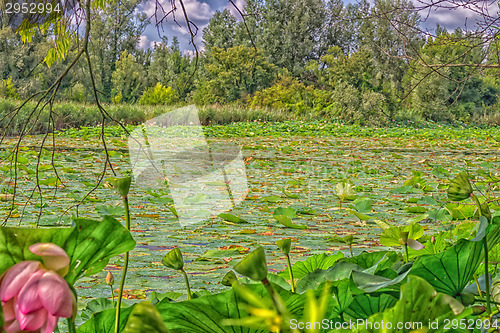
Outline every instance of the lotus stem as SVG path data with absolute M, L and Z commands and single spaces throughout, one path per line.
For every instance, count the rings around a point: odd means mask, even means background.
M 286 255 L 287 262 L 288 266 L 288 269 L 291 281 L 291 291 L 294 292 L 295 292 L 295 287 L 293 273 L 291 264 L 289 255 Z
M 76 333 L 76 329 L 74 321 L 73 322 L 72 318 L 67 318 L 68 332 L 71 333 Z
M 488 265 L 489 261 L 488 256 L 488 247 L 486 234 L 482 240 L 485 253 L 485 278 L 486 300 L 486 310 L 489 315 L 491 315 L 491 306 L 489 278 L 489 272 Z M 471 194 L 471 196 L 476 205 L 478 209 L 478 211 L 479 217 L 483 216 L 481 208 L 481 205 L 478 198 L 473 194 Z
M 351 257 L 355 257 L 353 255 L 352 244 L 349 244 L 349 248 Z
M 120 283 L 119 293 L 117 301 L 115 317 L 115 328 L 114 332 L 119 333 L 120 310 L 122 300 L 124 284 L 125 282 L 129 259 L 129 252 L 126 252 L 125 254 L 123 271 Z M 123 197 L 123 202 L 125 210 L 126 222 L 126 227 L 129 232 L 130 230 L 130 213 L 129 208 L 128 195 Z
M 189 300 L 193 299 L 192 298 L 192 294 L 191 292 L 189 283 L 187 274 L 183 268 L 180 270 L 183 274 L 185 281 L 187 291 L 188 299 Z
M 112 302 L 114 309 L 116 305 L 115 303 L 115 299 L 114 294 L 113 287 L 111 284 L 110 288 L 111 290 Z
M 409 261 L 409 257 L 408 246 L 406 242 L 404 245 L 406 256 L 406 263 L 410 262 Z

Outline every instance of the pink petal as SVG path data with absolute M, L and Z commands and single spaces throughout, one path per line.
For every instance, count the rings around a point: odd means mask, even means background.
M 18 306 L 15 306 L 15 311 L 17 320 L 19 323 L 20 329 L 28 331 L 33 330 L 37 330 L 41 328 L 45 323 L 47 319 L 47 311 L 43 308 L 37 311 L 28 314 L 24 314 L 19 310 Z
M 2 302 L 3 313 L 4 315 L 4 320 L 7 322 L 15 319 L 14 304 L 14 299 L 12 299 L 6 302 Z
M 65 269 L 69 266 L 70 260 L 67 254 L 62 248 L 57 245 L 50 243 L 37 243 L 29 247 L 30 251 L 39 256 L 41 256 L 45 267 L 50 270 L 58 271 L 64 269 Z M 65 270 L 63 276 L 68 272 Z
M 15 265 L 8 269 L 1 283 L 0 288 L 0 300 L 4 302 L 9 300 L 19 293 L 21 289 L 26 283 L 31 275 L 39 268 L 41 263 L 37 261 L 24 261 Z
M 48 271 L 42 276 L 38 289 L 40 299 L 45 309 L 47 309 L 48 313 L 54 316 L 68 318 L 72 316 L 73 311 L 73 307 L 76 302 L 75 296 L 74 295 L 67 283 L 63 278 L 53 271 Z
M 422 250 L 425 246 L 419 242 L 413 239 L 408 239 L 407 242 L 408 246 L 415 250 Z
M 39 296 L 39 284 L 42 276 L 44 275 L 45 271 L 40 269 L 31 275 L 29 279 L 20 291 L 16 299 L 16 305 L 20 311 L 24 314 L 29 314 L 36 311 L 40 310 L 43 306 Z
M 8 333 L 12 333 L 19 332 L 21 329 L 17 320 L 11 320 L 13 321 L 6 322 L 3 328 Z
M 48 315 L 46 324 L 40 329 L 40 333 L 53 333 L 57 325 L 58 319 L 58 317 L 53 316 L 49 314 Z

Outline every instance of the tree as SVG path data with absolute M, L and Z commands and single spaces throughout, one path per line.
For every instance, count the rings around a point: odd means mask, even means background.
M 179 47 L 178 40 L 174 37 L 171 46 L 168 46 L 168 41 L 165 37 L 161 43 L 156 43 L 152 55 L 152 61 L 148 71 L 148 78 L 154 85 L 157 81 L 167 87 L 171 87 L 178 92 L 181 98 L 185 98 L 193 88 L 193 83 L 188 79 L 192 71 L 190 59 L 186 55 L 182 55 Z
M 267 87 L 275 77 L 275 66 L 266 61 L 261 50 L 243 46 L 236 46 L 225 50 L 214 47 L 207 53 L 204 66 L 208 76 L 204 79 L 199 80 L 197 89 L 193 97 L 196 102 L 204 104 L 209 103 L 219 103 L 232 102 L 249 95 L 260 89 Z
M 113 93 L 113 97 L 116 102 L 135 102 L 140 96 L 146 83 L 145 73 L 142 67 L 136 62 L 134 57 L 125 50 L 121 54 L 120 58 L 116 63 L 116 69 L 112 75 L 112 81 L 114 89 Z
M 227 8 L 222 11 L 217 11 L 214 15 L 210 20 L 208 25 L 203 31 L 203 39 L 205 48 L 209 50 L 214 47 L 226 50 L 236 45 L 235 42 L 235 38 L 236 32 L 235 28 L 237 24 L 236 18 L 231 14 Z
M 258 47 L 262 49 L 265 55 L 271 63 L 281 68 L 286 68 L 291 72 L 295 74 L 300 73 L 308 61 L 318 59 L 320 55 L 318 51 L 319 38 L 322 34 L 324 20 L 327 14 L 326 6 L 324 0 L 268 0 L 261 9 L 262 18 L 259 24 L 261 29 L 259 34 L 256 38 Z
M 138 49 L 138 45 L 139 39 L 147 24 L 147 16 L 144 14 L 137 14 L 136 10 L 141 0 L 123 0 L 111 3 L 103 9 L 95 11 L 92 16 L 92 27 L 91 31 L 92 39 L 90 46 L 94 52 L 92 56 L 95 66 L 95 70 L 98 75 L 99 80 L 97 81 L 99 90 L 103 92 L 105 100 L 109 101 L 112 96 L 113 85 L 112 84 L 112 74 L 115 70 L 117 62 L 121 54 L 125 51 L 132 55 L 136 56 L 141 53 Z
M 416 55 L 424 41 L 419 29 L 420 17 L 414 10 L 412 3 L 406 0 L 376 0 L 374 6 L 369 7 L 366 3 L 362 7 L 364 11 L 360 28 L 360 45 L 366 47 L 370 52 L 376 72 L 375 76 L 377 89 L 384 94 L 391 106 L 391 114 L 395 113 L 396 105 L 403 96 L 402 80 L 409 63 L 406 57 Z

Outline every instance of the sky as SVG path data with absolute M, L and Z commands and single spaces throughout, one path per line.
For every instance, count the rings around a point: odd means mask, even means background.
M 154 23 L 148 26 L 146 30 L 141 37 L 139 44 L 141 48 L 150 48 L 157 42 L 161 40 L 159 35 L 166 36 L 170 43 L 175 35 L 178 38 L 181 50 L 188 53 L 193 52 L 193 47 L 190 43 L 189 33 L 183 20 L 184 20 L 180 5 L 177 1 L 178 10 L 174 13 L 179 24 L 175 23 L 171 15 L 157 28 Z M 460 8 L 452 10 L 451 9 L 427 10 L 421 12 L 421 16 L 423 20 L 421 25 L 423 29 L 432 32 L 438 24 L 449 31 L 453 31 L 458 27 L 474 30 L 478 16 L 473 9 Z M 190 18 L 197 26 L 198 30 L 195 42 L 199 49 L 203 47 L 202 42 L 202 32 L 215 12 L 227 8 L 237 17 L 240 17 L 233 5 L 227 0 L 183 0 L 186 10 L 189 14 Z M 148 16 L 153 16 L 155 12 L 155 0 L 148 0 L 138 9 L 148 14 Z M 494 14 L 498 12 L 498 6 L 496 1 L 486 0 L 482 2 L 489 4 L 490 14 Z M 159 0 L 163 7 L 167 12 L 171 7 L 171 0 Z M 420 7 L 423 2 L 436 1 L 434 0 L 412 0 L 415 6 Z M 244 8 L 245 0 L 234 0 L 235 4 L 240 8 Z M 356 0 L 344 0 L 344 4 L 351 3 L 356 3 Z M 151 21 L 155 22 L 154 16 Z

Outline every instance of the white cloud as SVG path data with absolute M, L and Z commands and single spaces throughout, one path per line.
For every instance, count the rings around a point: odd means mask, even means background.
M 147 49 L 153 46 L 153 42 L 149 39 L 149 37 L 145 35 L 141 35 L 139 41 L 139 47 L 142 49 Z

